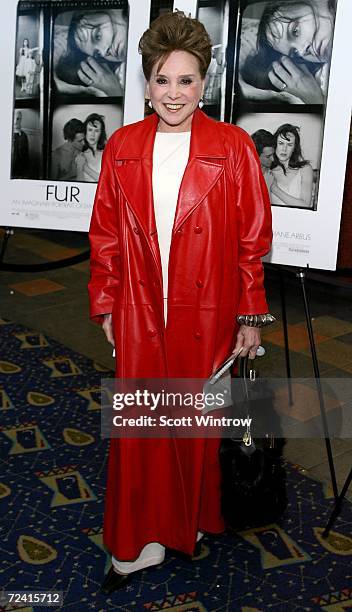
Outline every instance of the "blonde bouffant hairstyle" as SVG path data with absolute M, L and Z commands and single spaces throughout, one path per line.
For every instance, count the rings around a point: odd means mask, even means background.
M 211 51 L 212 45 L 211 40 L 204 26 L 199 20 L 186 16 L 184 12 L 175 10 L 175 12 L 167 12 L 161 15 L 152 22 L 150 26 L 143 34 L 139 42 L 139 52 L 142 56 L 142 65 L 144 76 L 149 82 L 154 64 L 159 61 L 157 70 L 159 72 L 162 66 L 172 52 L 176 50 L 179 50 L 188 52 L 197 58 L 202 79 L 204 79 L 211 60 Z

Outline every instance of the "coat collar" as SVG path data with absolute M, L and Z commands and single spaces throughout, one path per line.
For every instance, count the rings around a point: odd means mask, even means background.
M 141 228 L 153 255 L 155 263 L 161 275 L 161 265 L 160 254 L 156 235 L 157 231 L 154 208 L 152 185 L 152 168 L 153 150 L 158 121 L 158 116 L 154 114 L 127 129 L 126 136 L 115 155 L 115 165 L 117 178 L 128 204 Z M 178 230 L 188 217 L 204 199 L 223 172 L 223 163 L 227 156 L 219 135 L 216 121 L 207 117 L 200 109 L 196 109 L 193 116 L 191 129 L 190 152 L 186 169 L 180 187 L 173 226 L 172 235 Z
M 217 122 L 207 116 L 204 112 L 197 108 L 194 113 L 192 121 L 191 131 L 190 152 L 189 159 L 197 157 L 222 158 L 226 158 L 225 150 L 217 132 Z M 154 143 L 158 124 L 158 115 L 154 113 L 135 125 L 136 131 L 136 137 L 132 139 L 126 138 L 119 149 L 117 159 L 147 159 L 152 160 Z

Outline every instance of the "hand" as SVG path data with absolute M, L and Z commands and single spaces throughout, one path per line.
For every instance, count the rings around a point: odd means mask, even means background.
M 107 340 L 114 348 L 115 344 L 113 333 L 112 316 L 112 314 L 111 313 L 104 315 L 104 319 L 102 325 L 102 327 L 105 333 Z
M 122 95 L 122 89 L 118 78 L 109 67 L 96 61 L 93 57 L 89 57 L 80 63 L 80 67 L 77 72 L 77 75 L 84 85 L 94 87 L 100 90 L 108 96 L 117 96 Z
M 261 340 L 260 328 L 241 325 L 237 334 L 236 343 L 233 353 L 236 354 L 242 346 L 241 357 L 248 355 L 250 359 L 255 359 L 258 347 L 260 346 Z
M 271 190 L 272 186 L 276 181 L 276 179 L 271 171 L 270 170 L 265 173 L 264 177 L 269 191 Z
M 278 186 L 277 183 L 276 177 L 274 177 L 271 186 L 271 193 L 274 193 L 272 194 L 277 195 Z
M 319 85 L 315 78 L 309 70 L 304 64 L 297 65 L 287 56 L 282 56 L 280 60 L 273 62 L 271 69 L 268 74 L 270 81 L 278 90 L 287 92 L 299 98 L 306 104 L 322 104 L 324 100 L 323 94 Z

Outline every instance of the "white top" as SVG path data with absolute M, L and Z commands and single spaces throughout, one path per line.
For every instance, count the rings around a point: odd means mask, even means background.
M 280 179 L 283 177 L 283 172 L 273 170 L 273 173 L 276 179 L 278 187 L 286 193 L 291 196 L 297 198 L 301 198 L 302 188 L 302 170 L 300 167 L 296 172 L 292 174 L 291 180 L 287 185 L 287 181 L 282 183 Z M 275 205 L 285 205 L 281 198 L 272 193 L 271 194 L 271 203 Z
M 162 268 L 164 304 L 164 317 L 166 322 L 168 279 L 168 265 L 171 237 L 179 191 L 182 178 L 188 161 L 191 131 L 187 132 L 157 132 L 153 152 L 153 168 L 152 179 L 155 215 Z

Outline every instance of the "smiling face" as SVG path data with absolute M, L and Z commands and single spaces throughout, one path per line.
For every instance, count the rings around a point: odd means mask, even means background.
M 101 123 L 99 121 L 95 121 L 94 123 L 89 122 L 87 125 L 86 132 L 86 141 L 89 146 L 90 147 L 95 150 L 96 150 L 98 144 L 102 129 Z
M 79 21 L 74 34 L 74 40 L 76 45 L 81 51 L 87 55 L 95 57 L 105 57 L 109 55 L 110 49 L 112 47 L 114 34 L 113 25 L 110 17 L 107 13 L 101 12 L 95 12 L 83 16 Z
M 150 79 L 147 84 L 146 93 L 159 117 L 159 123 L 158 130 L 164 132 L 181 132 L 190 131 L 193 114 L 203 94 L 205 81 L 201 76 L 197 58 L 186 51 L 177 50 L 172 52 L 157 73 L 159 61 L 154 64 Z
M 297 5 L 276 12 L 268 25 L 266 32 L 266 36 L 269 43 L 276 51 L 284 55 L 301 58 L 307 61 L 315 63 L 324 63 L 329 61 L 331 53 L 333 29 L 333 21 L 332 16 L 326 6 L 319 9 L 319 13 L 315 12 L 312 7 L 306 5 L 298 2 Z
M 278 159 L 283 165 L 288 164 L 293 153 L 295 146 L 295 135 L 292 133 L 287 133 L 285 137 L 279 134 L 277 140 L 276 150 L 275 152 Z

